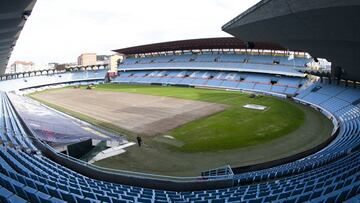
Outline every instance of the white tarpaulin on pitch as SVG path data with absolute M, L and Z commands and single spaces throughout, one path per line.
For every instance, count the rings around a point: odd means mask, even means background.
M 243 106 L 245 108 L 259 110 L 264 110 L 268 108 L 266 106 L 251 104 L 247 104 Z

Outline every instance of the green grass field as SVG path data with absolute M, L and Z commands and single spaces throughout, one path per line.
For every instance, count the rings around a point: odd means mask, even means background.
M 96 85 L 92 91 L 103 91 L 122 92 L 162 96 L 224 104 L 228 106 L 226 110 L 186 124 L 163 134 L 173 136 L 176 140 L 166 138 L 162 135 L 151 137 L 143 137 L 144 146 L 140 148 L 136 146 L 128 148 L 126 153 L 96 162 L 95 165 L 116 169 L 128 170 L 166 175 L 187 176 L 199 175 L 201 171 L 229 164 L 233 166 L 242 166 L 254 164 L 286 157 L 303 151 L 318 145 L 329 137 L 331 130 L 331 122 L 318 112 L 312 109 L 290 101 L 266 96 L 259 96 L 251 99 L 248 94 L 231 91 L 173 87 L 130 85 L 102 84 L 104 85 Z M 100 122 L 95 119 L 43 101 L 47 105 L 101 127 L 122 133 L 126 132 L 110 123 Z M 251 110 L 242 107 L 246 104 L 257 104 L 269 107 L 266 111 Z M 36 95 L 59 90 L 49 90 L 29 95 L 36 100 Z M 135 135 L 128 133 L 129 139 L 133 140 Z
M 174 137 L 184 144 L 178 150 L 189 152 L 194 152 L 215 151 L 242 147 L 260 144 L 277 138 L 293 131 L 299 127 L 304 121 L 304 112 L 296 106 L 287 101 L 271 97 L 260 96 L 255 98 L 249 98 L 249 95 L 237 92 L 189 88 L 150 86 L 117 85 L 111 84 L 97 85 L 95 91 L 113 91 L 152 95 L 174 97 L 183 99 L 196 100 L 224 104 L 230 106 L 226 110 L 211 116 L 194 121 L 176 129 L 166 133 L 166 134 Z M 247 109 L 242 106 L 246 104 L 257 104 L 269 107 L 269 109 L 262 111 Z

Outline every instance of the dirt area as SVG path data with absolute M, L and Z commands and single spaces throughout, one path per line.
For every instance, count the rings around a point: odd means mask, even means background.
M 141 135 L 152 136 L 158 135 L 180 126 L 191 121 L 217 113 L 226 109 L 226 105 L 204 102 L 164 97 L 128 93 L 112 92 L 106 92 L 76 89 L 62 89 L 57 91 L 45 92 L 35 96 L 40 99 L 82 114 L 116 125 L 121 128 Z

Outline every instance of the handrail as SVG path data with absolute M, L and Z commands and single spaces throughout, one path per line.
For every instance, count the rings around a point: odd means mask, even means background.
M 170 176 L 147 173 L 123 170 L 116 169 L 106 168 L 92 164 L 89 163 L 84 161 L 56 151 L 50 146 L 44 142 L 42 142 L 45 146 L 49 148 L 52 152 L 57 154 L 58 155 L 72 160 L 78 162 L 83 165 L 86 166 L 94 168 L 98 170 L 105 171 L 113 173 L 120 173 L 124 175 L 135 176 L 143 177 L 147 177 L 161 180 L 159 179 L 175 180 L 183 182 L 191 180 L 195 180 L 195 181 L 199 180 L 204 179 L 202 176 L 184 177 Z M 228 175 L 224 175 L 222 176 L 216 176 L 210 177 L 212 176 L 207 176 L 206 179 L 211 180 L 211 179 L 226 178 L 233 177 Z

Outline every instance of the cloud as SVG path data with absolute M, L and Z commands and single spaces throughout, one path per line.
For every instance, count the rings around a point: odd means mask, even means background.
M 10 61 L 19 60 L 30 60 L 36 63 L 59 62 L 71 62 L 76 61 L 77 56 L 84 52 L 95 52 L 99 54 L 110 54 L 111 50 L 131 46 L 164 41 L 211 37 L 230 36 L 221 31 L 221 26 L 260 0 L 174 0 L 154 0 L 150 1 L 144 0 L 101 0 L 38 0 L 32 13 L 21 34 L 13 53 Z

